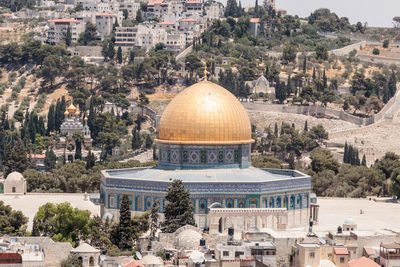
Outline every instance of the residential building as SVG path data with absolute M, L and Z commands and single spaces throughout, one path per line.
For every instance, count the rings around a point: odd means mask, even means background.
M 168 33 L 167 36 L 165 45 L 166 45 L 167 50 L 173 51 L 176 52 L 182 51 L 185 48 L 186 44 L 186 35 L 182 33 L 176 32 L 172 33 Z
M 100 13 L 102 14 L 97 14 L 95 18 L 96 18 L 96 28 L 102 40 L 106 37 L 109 36 L 112 32 L 114 25 L 117 20 L 117 16 L 115 14 L 109 13 Z
M 140 8 L 140 2 L 135 0 L 124 0 L 124 1 L 120 3 L 119 11 L 126 10 L 128 11 L 128 15 L 129 19 L 135 19 L 136 17 L 137 12 Z
M 202 17 L 203 10 L 202 9 L 202 3 L 199 1 L 195 0 L 192 0 L 184 2 L 185 12 L 185 16 L 187 17 L 199 19 Z
M 65 42 L 66 36 L 69 27 L 71 32 L 72 41 L 75 42 L 78 40 L 79 36 L 84 30 L 84 25 L 77 20 L 68 18 L 63 18 L 65 19 L 60 19 L 50 20 L 49 23 L 48 37 L 47 42 L 51 44 L 55 44 L 63 42 Z
M 394 243 L 390 243 L 392 244 L 381 244 L 380 247 L 380 256 L 379 260 L 382 267 L 395 267 L 400 266 L 400 244 Z
M 141 47 L 145 47 L 146 49 L 150 49 L 160 42 L 166 43 L 167 38 L 167 34 L 164 28 L 153 27 L 151 24 L 141 24 L 135 27 L 117 27 L 116 32 L 116 46 L 123 46 L 134 47 L 132 46 Z
M 333 261 L 337 267 L 346 267 L 348 266 L 349 258 L 349 251 L 344 247 L 334 247 L 333 250 L 333 258 L 332 256 Z

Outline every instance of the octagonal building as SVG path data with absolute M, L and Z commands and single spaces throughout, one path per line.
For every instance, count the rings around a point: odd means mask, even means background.
M 163 113 L 159 122 L 157 139 L 159 160 L 157 166 L 153 167 L 107 170 L 102 170 L 101 191 L 102 214 L 108 213 L 118 218 L 119 206 L 123 195 L 127 194 L 131 201 L 131 209 L 133 213 L 139 213 L 151 209 L 152 203 L 158 199 L 162 214 L 165 204 L 164 198 L 167 189 L 173 180 L 179 179 L 190 192 L 195 212 L 196 223 L 201 228 L 207 227 L 207 217 L 212 207 L 235 210 L 259 209 L 266 212 L 283 211 L 288 215 L 286 224 L 289 228 L 306 225 L 309 219 L 309 197 L 311 189 L 311 178 L 303 173 L 293 170 L 260 169 L 252 167 L 250 151 L 252 142 L 250 121 L 247 112 L 239 101 L 229 91 L 218 85 L 208 81 L 202 81 L 185 89 L 172 100 Z

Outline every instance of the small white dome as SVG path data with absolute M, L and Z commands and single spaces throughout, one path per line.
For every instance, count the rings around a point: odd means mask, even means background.
M 353 218 L 350 217 L 348 218 L 344 221 L 344 224 L 349 225 L 355 225 L 356 224 Z
M 178 234 L 176 246 L 180 248 L 189 249 L 197 249 L 200 244 L 200 240 L 202 239 L 202 235 L 199 233 L 193 230 L 189 229 L 187 229 Z
M 18 172 L 14 172 L 10 173 L 7 177 L 6 180 L 10 181 L 14 181 L 23 180 L 24 178 L 22 174 Z
M 326 260 L 321 260 L 319 266 L 320 267 L 336 267 L 336 266 L 332 261 Z

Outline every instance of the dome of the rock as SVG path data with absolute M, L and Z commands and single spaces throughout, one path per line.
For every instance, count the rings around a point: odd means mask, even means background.
M 247 113 L 243 106 L 232 93 L 218 85 L 208 81 L 203 81 L 189 87 L 176 96 L 166 108 L 160 120 L 158 131 L 158 138 L 156 141 L 160 143 L 179 144 L 201 144 L 205 145 L 224 144 L 248 144 L 254 142 L 251 138 L 251 124 Z

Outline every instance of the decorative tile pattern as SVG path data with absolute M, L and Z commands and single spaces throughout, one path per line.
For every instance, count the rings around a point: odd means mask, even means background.
M 202 150 L 201 152 L 200 150 L 200 162 L 203 163 L 207 163 L 207 152 L 206 150 Z
M 189 162 L 192 163 L 199 163 L 199 151 L 190 151 Z
M 217 163 L 217 152 L 215 151 L 210 151 L 208 154 L 208 163 Z

